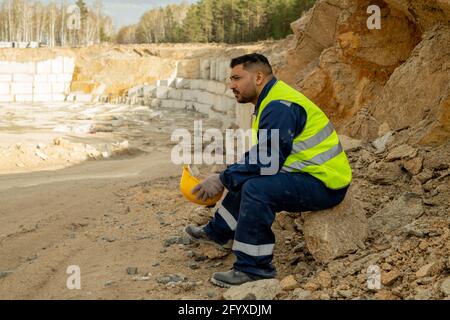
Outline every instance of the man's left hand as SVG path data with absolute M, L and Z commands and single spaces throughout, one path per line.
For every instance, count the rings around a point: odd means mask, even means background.
M 215 196 L 221 192 L 224 188 L 224 187 L 220 180 L 219 175 L 220 174 L 214 174 L 209 176 L 200 183 L 190 191 L 194 194 L 198 193 L 197 194 L 197 199 L 202 199 L 200 200 L 205 201 L 209 198 L 211 198 Z

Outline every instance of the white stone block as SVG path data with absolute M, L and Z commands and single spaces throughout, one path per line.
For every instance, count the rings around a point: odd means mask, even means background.
M 161 108 L 168 108 L 185 109 L 186 107 L 186 102 L 179 100 L 174 100 L 166 99 L 161 101 Z
M 215 98 L 215 102 L 214 105 L 215 109 L 220 110 L 218 111 L 226 112 L 230 109 L 234 109 L 236 103 L 235 99 L 230 98 L 226 96 L 221 95 L 217 95 Z
M 182 100 L 187 101 L 197 102 L 198 100 L 198 95 L 203 91 L 197 90 L 182 90 Z
M 47 74 L 35 74 L 34 77 L 34 82 L 37 83 L 37 82 L 44 83 L 48 82 L 48 78 Z
M 156 97 L 156 87 L 152 85 L 145 85 L 143 88 L 143 96 L 146 97 Z
M 198 103 L 194 103 L 194 105 L 195 111 L 199 112 L 203 114 L 209 114 L 210 110 L 212 107 L 212 105 L 211 105 L 200 103 L 196 102 Z
M 0 95 L 9 95 L 11 91 L 10 88 L 10 83 L 8 82 L 0 82 Z
M 245 104 L 237 103 L 236 103 L 235 107 L 236 121 L 239 127 L 245 130 L 250 129 L 252 125 L 252 116 L 254 109 L 254 105 L 250 103 Z
M 226 81 L 230 78 L 231 74 L 231 68 L 229 66 L 229 61 L 226 62 L 225 73 L 225 81 Z
M 14 68 L 14 73 L 33 74 L 36 72 L 35 63 L 36 62 L 30 62 L 26 63 L 15 63 Z
M 32 74 L 26 74 L 14 73 L 13 76 L 13 81 L 16 82 L 33 82 L 34 80 L 34 75 Z
M 0 82 L 11 82 L 12 80 L 12 75 L 10 74 L 0 74 Z
M 28 95 L 26 94 L 32 95 L 33 91 L 33 83 L 31 82 L 14 82 L 12 83 L 11 84 L 11 93 L 15 95 L 17 94 L 24 95 L 22 94 Z
M 229 128 L 235 128 L 236 126 L 236 122 L 234 118 L 230 117 L 226 117 L 221 119 L 222 123 L 222 127 L 221 130 L 225 130 Z
M 4 73 L 9 74 L 19 73 L 26 74 L 31 73 L 31 74 L 35 72 L 34 63 L 21 63 L 10 61 L 0 61 L 0 73 Z
M 60 94 L 65 93 L 65 84 L 63 83 L 55 82 L 57 83 L 52 83 L 52 93 L 56 94 Z
M 209 79 L 210 73 L 210 63 L 209 59 L 205 59 L 207 60 L 202 60 L 200 64 L 200 77 L 203 79 Z
M 91 102 L 93 97 L 92 96 L 91 94 L 76 94 L 76 99 L 75 97 L 76 102 Z
M 66 99 L 66 101 L 71 102 L 77 101 L 76 100 L 76 94 L 72 94 L 74 93 L 70 94 L 69 94 Z
M 222 120 L 227 117 L 226 114 L 224 114 L 220 112 L 216 112 L 214 109 L 214 107 L 212 107 L 209 111 L 208 116 L 209 118 L 214 119 Z
M 36 63 L 36 73 L 39 74 L 48 74 L 52 73 L 52 64 L 51 60 L 46 60 L 44 61 L 40 61 Z
M 207 84 L 206 90 L 212 93 L 222 95 L 225 93 L 226 87 L 225 83 L 220 82 L 216 81 L 208 81 Z
M 51 94 L 34 94 L 33 97 L 33 102 L 49 102 L 53 101 L 52 96 Z
M 38 94 L 47 94 L 52 93 L 52 87 L 51 83 L 45 82 L 34 82 L 34 88 L 33 92 L 35 95 Z
M 53 94 L 52 97 L 52 101 L 57 102 L 62 102 L 66 100 L 66 95 L 62 94 Z
M 47 76 L 48 82 L 57 83 L 58 81 L 58 75 L 56 74 L 48 74 Z
M 231 71 L 229 65 L 230 67 L 230 61 L 229 59 L 225 59 L 221 58 L 223 59 L 218 59 L 216 63 L 216 80 L 222 82 L 224 82 L 229 76 Z
M 176 77 L 183 78 L 192 79 L 196 79 L 200 78 L 200 60 L 198 59 L 187 59 L 185 60 L 177 61 L 176 66 Z
M 168 92 L 170 88 L 161 86 L 158 86 L 156 90 L 156 98 L 161 99 L 167 99 L 168 95 Z
M 10 74 L 14 73 L 13 64 L 12 62 L 8 61 L 0 61 L 0 73 Z
M 213 80 L 219 80 L 220 76 L 221 65 L 221 61 L 220 59 L 216 59 L 216 63 L 215 66 L 216 64 L 215 79 Z
M 211 80 L 215 80 L 216 78 L 216 59 L 210 59 L 210 74 L 209 79 Z
M 157 80 L 157 84 L 156 82 L 157 87 L 168 87 L 168 81 L 167 79 L 165 80 Z
M 197 79 L 192 79 L 194 80 L 190 80 L 190 87 L 192 90 L 196 90 L 200 89 L 200 86 L 201 80 Z
M 168 87 L 172 88 L 176 88 L 176 79 L 178 79 L 174 77 L 172 78 L 167 79 L 168 85 Z
M 176 88 L 181 89 L 189 89 L 191 85 L 190 81 L 191 81 L 190 79 L 176 78 Z
M 154 108 L 159 108 L 161 105 L 161 101 L 163 100 L 157 99 L 153 99 L 151 102 L 151 107 Z
M 182 91 L 180 90 L 171 88 L 168 92 L 168 99 L 181 100 L 182 100 Z
M 221 59 L 219 65 L 219 73 L 218 78 L 217 80 L 222 82 L 226 80 L 228 73 L 229 75 L 228 69 L 229 71 L 229 61 L 224 59 Z
M 66 74 L 73 74 L 75 67 L 75 59 L 71 57 L 64 57 L 63 60 L 63 72 Z
M 31 94 L 16 94 L 15 97 L 15 101 L 18 102 L 33 102 L 33 95 Z
M 215 95 L 208 92 L 202 92 L 198 94 L 198 98 L 197 101 L 204 104 L 213 105 L 215 102 Z
M 141 96 L 143 94 L 142 89 L 143 89 L 143 85 L 138 85 L 128 89 L 127 93 L 129 97 L 134 96 Z
M 12 48 L 12 42 L 2 41 L 0 41 L 0 48 Z
M 51 60 L 52 72 L 54 74 L 60 74 L 64 73 L 64 58 L 62 57 L 58 57 L 55 59 Z
M 14 102 L 14 96 L 7 94 L 9 95 L 6 95 L 0 94 L 0 102 Z
M 198 80 L 200 81 L 199 85 L 201 90 L 205 90 L 207 91 L 209 80 Z
M 73 77 L 73 74 L 69 73 L 65 74 L 58 74 L 56 77 L 56 81 L 59 82 L 71 82 Z

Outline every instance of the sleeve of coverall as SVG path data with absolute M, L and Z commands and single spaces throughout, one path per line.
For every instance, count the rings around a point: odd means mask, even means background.
M 274 174 L 278 172 L 291 151 L 294 137 L 300 133 L 306 120 L 306 114 L 303 109 L 293 105 L 289 106 L 279 101 L 271 101 L 262 112 L 259 124 L 258 141 L 258 145 L 252 147 L 257 149 L 252 152 L 257 156 L 251 158 L 250 151 L 246 152 L 240 161 L 227 167 L 220 175 L 220 180 L 227 189 L 231 191 L 238 191 L 247 180 L 256 176 L 260 176 L 263 168 L 271 168 L 270 172 Z M 279 148 L 273 148 L 277 145 L 272 140 L 273 131 L 270 129 L 278 129 L 279 141 Z M 266 160 L 272 158 L 272 152 L 278 152 L 278 160 L 271 163 Z M 261 134 L 261 129 L 267 129 L 267 135 Z

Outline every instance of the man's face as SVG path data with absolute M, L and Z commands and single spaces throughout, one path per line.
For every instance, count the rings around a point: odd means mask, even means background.
M 239 103 L 248 103 L 254 101 L 257 96 L 256 75 L 252 72 L 244 69 L 242 64 L 236 66 L 231 70 L 230 83 L 230 88 L 234 93 L 236 98 Z

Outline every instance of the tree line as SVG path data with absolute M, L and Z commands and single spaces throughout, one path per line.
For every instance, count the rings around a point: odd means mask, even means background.
M 291 33 L 290 24 L 301 16 L 302 12 L 309 9 L 314 4 L 315 0 L 200 0 L 193 4 L 182 3 L 178 5 L 174 4 L 149 10 L 143 14 L 138 24 L 122 27 L 116 35 L 116 42 L 121 43 L 154 43 L 167 42 L 171 43 L 184 42 L 196 42 L 239 43 L 270 39 L 281 39 Z
M 26 0 L 0 0 L 0 41 L 33 42 L 37 42 L 51 47 L 56 46 L 75 46 L 97 44 L 103 41 L 111 41 L 113 36 L 114 31 L 112 19 L 102 13 L 102 4 L 101 0 L 95 0 L 92 7 L 88 7 L 86 3 L 82 0 L 77 0 L 76 4 L 70 4 L 65 0 L 44 4 L 38 1 L 30 2 Z

